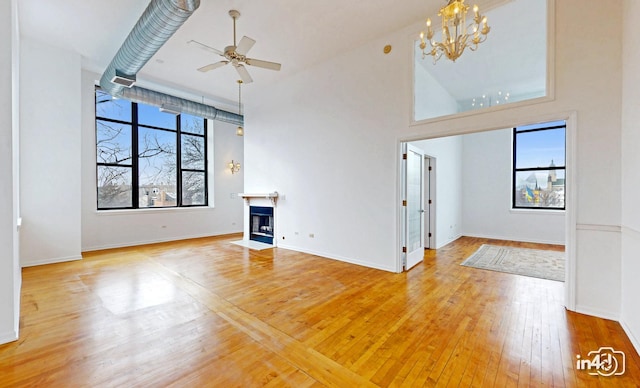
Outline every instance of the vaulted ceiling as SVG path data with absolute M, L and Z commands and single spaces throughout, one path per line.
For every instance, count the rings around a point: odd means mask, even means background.
M 205 73 L 198 72 L 196 68 L 218 61 L 220 57 L 187 44 L 192 39 L 222 50 L 233 42 L 233 23 L 228 14 L 229 9 L 238 9 L 242 15 L 237 22 L 238 39 L 245 35 L 257 40 L 250 52 L 250 57 L 282 63 L 282 70 L 278 72 L 252 67 L 248 68 L 255 82 L 245 86 L 245 94 L 251 88 L 264 87 L 308 67 L 356 47 L 368 41 L 423 21 L 426 16 L 436 16 L 438 8 L 447 3 L 443 0 L 327 0 L 316 2 L 288 0 L 202 0 L 199 8 L 138 74 L 139 83 L 151 82 L 179 89 L 225 103 L 237 102 L 237 75 L 233 67 L 227 66 Z M 148 4 L 150 0 L 120 0 L 98 1 L 76 0 L 20 0 L 19 5 L 20 29 L 23 36 L 79 53 L 83 59 L 83 67 L 102 73 Z M 485 0 L 479 2 L 481 7 L 504 0 Z

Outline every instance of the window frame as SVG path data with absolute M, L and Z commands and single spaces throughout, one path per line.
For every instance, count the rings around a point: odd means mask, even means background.
M 139 103 L 128 101 L 131 105 L 131 116 L 130 121 L 99 116 L 97 109 L 97 99 L 99 91 L 107 95 L 100 86 L 96 86 L 94 92 L 95 140 L 96 152 L 95 156 L 96 166 L 96 209 L 100 211 L 121 210 L 140 210 L 163 209 L 209 207 L 209 163 L 208 122 L 206 118 L 200 117 L 203 121 L 203 133 L 183 132 L 181 126 L 181 114 L 175 115 L 175 129 L 161 127 L 149 124 L 140 123 L 139 116 Z M 140 206 L 139 158 L 139 131 L 142 128 L 175 133 L 176 149 L 175 155 L 176 161 L 176 169 L 175 173 L 176 185 L 176 204 L 172 206 Z M 103 162 L 98 162 L 98 121 L 110 122 L 117 124 L 127 125 L 131 127 L 131 163 L 123 164 Z M 99 170 L 101 166 L 127 168 L 131 171 L 131 206 L 105 207 L 100 207 L 99 196 Z M 183 204 L 183 176 L 185 172 L 203 173 L 204 177 L 204 204 Z M 202 169 L 182 167 L 182 144 L 183 136 L 191 136 L 201 138 L 203 143 L 203 151 L 204 157 Z M 199 116 L 189 115 L 193 117 Z
M 521 211 L 557 211 L 561 212 L 566 210 L 566 161 L 567 137 L 566 121 L 562 121 L 563 125 L 558 125 L 559 121 L 541 123 L 537 126 L 529 125 L 525 125 L 518 127 L 514 127 L 512 131 L 512 174 L 511 197 L 511 209 Z M 533 167 L 517 167 L 517 135 L 519 134 L 562 129 L 564 129 L 564 164 L 561 166 L 549 166 L 543 167 L 539 166 Z M 538 206 L 527 206 L 517 205 L 516 196 L 517 186 L 517 173 L 522 172 L 535 172 L 537 171 L 562 171 L 564 174 L 564 190 L 565 194 L 562 207 Z M 533 127 L 526 129 L 518 129 L 524 127 Z

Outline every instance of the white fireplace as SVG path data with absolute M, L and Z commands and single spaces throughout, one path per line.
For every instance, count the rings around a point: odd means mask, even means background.
M 243 193 L 238 195 L 245 200 L 244 232 L 243 241 L 259 243 L 255 246 L 263 246 L 259 244 L 266 244 L 275 247 L 277 244 L 277 237 L 276 208 L 278 196 L 277 192 L 269 193 Z

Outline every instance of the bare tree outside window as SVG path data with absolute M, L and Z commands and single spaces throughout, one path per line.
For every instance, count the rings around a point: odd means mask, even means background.
M 96 149 L 98 209 L 167 207 L 184 206 L 207 206 L 206 131 L 206 119 L 185 114 L 176 116 L 161 112 L 155 107 L 113 98 L 96 88 Z
M 131 125 L 120 121 L 131 121 L 131 103 L 120 100 L 114 100 L 111 96 L 100 91 L 96 91 L 96 116 L 106 118 L 102 120 L 96 120 L 97 172 L 98 203 L 100 207 L 111 208 L 132 207 L 132 186 L 132 151 L 131 140 L 132 132 Z
M 182 193 L 182 202 L 186 205 L 202 205 L 206 204 L 206 186 L 207 182 L 206 177 L 206 139 L 203 135 L 205 134 L 206 130 L 202 119 L 194 116 L 183 114 L 181 117 L 181 128 L 183 128 L 181 137 Z

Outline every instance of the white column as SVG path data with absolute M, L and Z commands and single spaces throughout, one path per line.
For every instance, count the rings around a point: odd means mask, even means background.
M 20 277 L 17 222 L 18 216 L 18 191 L 17 177 L 18 173 L 17 136 L 18 132 L 17 111 L 17 84 L 13 84 L 17 79 L 17 43 L 18 39 L 17 28 L 17 17 L 14 13 L 17 5 L 15 0 L 0 0 L 0 344 L 16 340 L 18 336 Z

